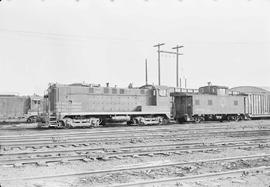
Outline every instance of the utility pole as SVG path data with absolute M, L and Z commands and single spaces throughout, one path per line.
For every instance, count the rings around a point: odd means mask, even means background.
M 148 85 L 148 74 L 147 63 L 147 59 L 145 59 L 145 79 L 146 83 L 145 81 L 146 85 Z
M 161 85 L 160 76 L 160 46 L 165 45 L 165 43 L 158 43 L 158 44 L 153 46 L 153 47 L 157 47 L 158 49 L 157 53 L 158 51 L 158 85 L 160 86 Z
M 181 48 L 185 46 L 181 46 L 177 45 L 177 46 L 172 48 L 172 49 L 176 49 L 176 87 L 179 87 L 179 48 Z

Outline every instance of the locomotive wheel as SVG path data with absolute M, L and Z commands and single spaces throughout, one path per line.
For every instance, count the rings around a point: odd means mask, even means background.
M 57 124 L 57 128 L 64 128 L 65 126 L 65 125 L 64 121 L 59 121 Z
M 236 121 L 240 121 L 241 120 L 240 116 L 234 116 L 234 120 Z
M 27 118 L 27 123 L 32 123 L 31 117 L 29 118 Z
M 33 116 L 32 116 L 27 119 L 27 123 L 33 123 L 37 122 L 37 119 Z
M 231 116 L 227 116 L 227 121 L 232 121 L 233 119 L 233 117 Z
M 69 118 L 64 118 L 65 121 L 63 121 L 64 125 L 64 128 L 72 128 L 71 121 L 73 120 Z
M 160 117 L 159 122 L 158 126 L 159 125 L 165 125 L 169 124 L 169 120 L 163 117 Z
M 201 117 L 198 117 L 198 116 L 194 118 L 195 123 L 200 123 L 202 121 Z
M 132 121 L 132 125 L 139 125 L 139 123 L 137 119 L 133 118 Z

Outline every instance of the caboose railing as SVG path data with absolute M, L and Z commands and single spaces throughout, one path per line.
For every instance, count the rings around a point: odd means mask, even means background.
M 193 89 L 179 88 L 174 88 L 174 92 L 190 93 L 199 93 L 199 90 L 197 89 Z

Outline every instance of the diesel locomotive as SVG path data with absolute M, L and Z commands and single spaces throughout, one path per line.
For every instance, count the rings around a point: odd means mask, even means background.
M 67 85 L 63 84 L 51 84 L 48 89 L 46 99 L 48 104 L 47 106 L 48 120 L 40 124 L 40 126 L 48 126 L 63 127 L 67 128 L 79 126 L 90 126 L 94 127 L 105 124 L 108 122 L 124 122 L 128 124 L 140 125 L 157 124 L 167 124 L 171 116 L 173 103 L 170 94 L 173 90 L 173 88 L 162 86 L 157 86 L 147 85 L 137 88 L 125 88 L 109 87 L 108 84 L 105 88 L 95 84 L 71 84 Z

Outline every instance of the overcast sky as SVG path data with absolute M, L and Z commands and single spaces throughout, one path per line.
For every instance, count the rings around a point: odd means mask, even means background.
M 185 45 L 181 51 L 184 55 L 180 57 L 180 75 L 187 78 L 188 87 L 197 88 L 204 85 L 210 80 L 214 84 L 232 87 L 244 85 L 270 86 L 270 0 L 264 0 L 173 0 L 78 0 L 1 0 L 0 5 L 0 93 L 17 92 L 21 94 L 43 94 L 49 82 L 68 83 L 81 82 L 105 84 L 107 82 L 120 87 L 126 87 L 132 81 L 136 87 L 145 84 L 144 60 L 148 58 L 149 82 L 157 84 L 157 53 L 153 45 L 162 42 L 166 43 L 161 49 L 168 50 L 177 45 Z M 175 61 L 175 55 L 161 55 L 161 84 L 175 86 L 176 82 Z

